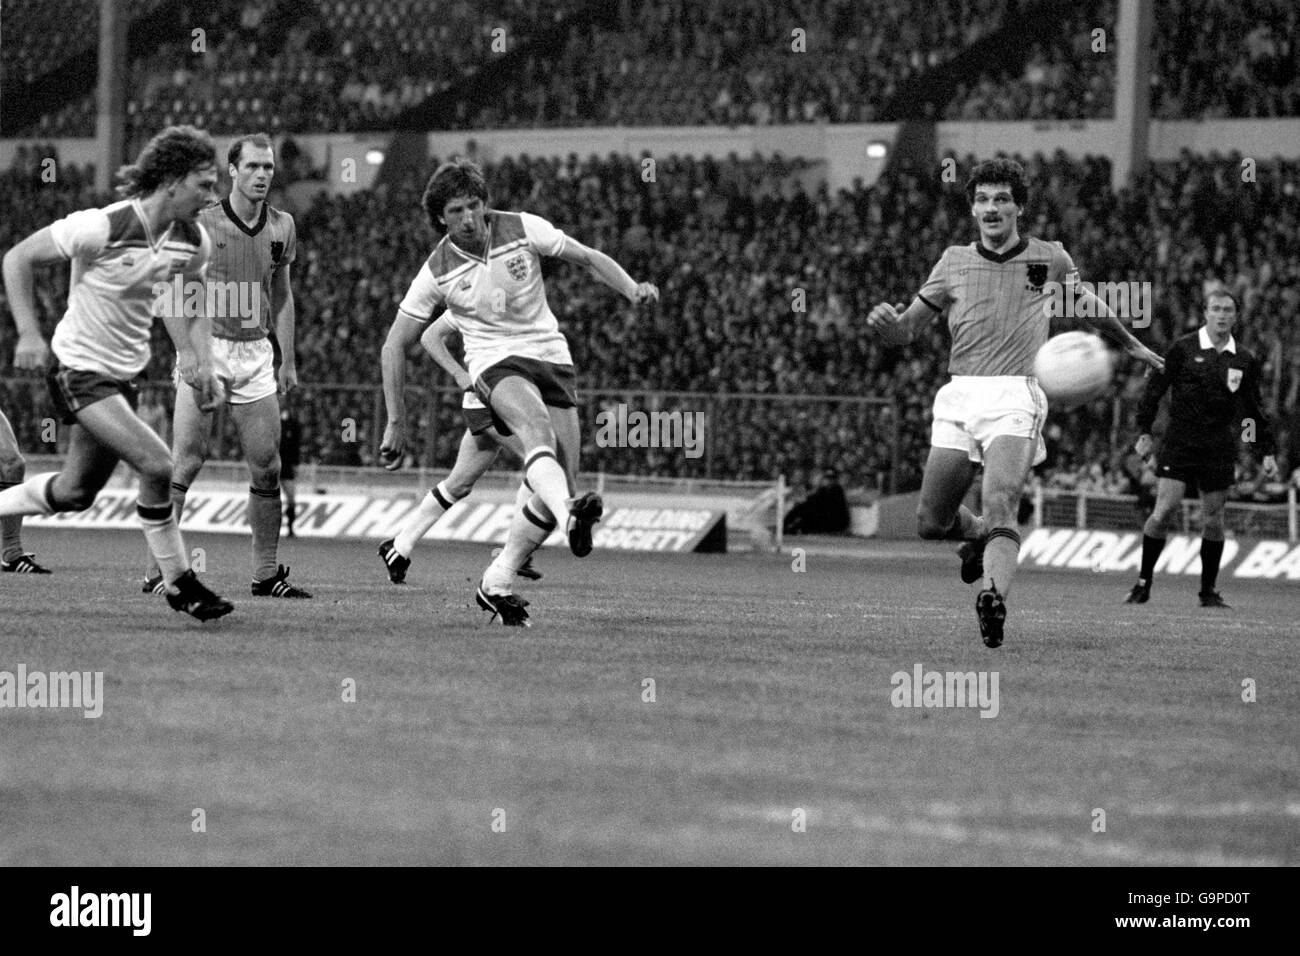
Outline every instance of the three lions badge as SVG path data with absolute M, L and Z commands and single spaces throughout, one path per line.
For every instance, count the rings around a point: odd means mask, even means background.
M 508 260 L 506 264 L 508 272 L 513 279 L 518 282 L 522 282 L 528 277 L 529 271 L 529 265 L 527 255 L 520 254 L 515 256 Z

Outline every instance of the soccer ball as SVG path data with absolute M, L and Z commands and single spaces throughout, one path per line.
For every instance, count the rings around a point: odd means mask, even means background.
M 1051 338 L 1039 350 L 1034 361 L 1034 372 L 1040 385 L 1050 402 L 1067 406 L 1083 404 L 1101 396 L 1111 384 L 1113 373 L 1112 354 L 1098 336 L 1074 330 Z

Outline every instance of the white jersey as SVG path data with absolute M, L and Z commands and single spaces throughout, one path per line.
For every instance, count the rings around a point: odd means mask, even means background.
M 446 236 L 439 242 L 411 285 L 398 310 L 421 324 L 431 322 L 437 309 L 445 306 L 448 321 L 463 337 L 467 370 L 474 381 L 490 366 L 511 355 L 564 365 L 573 365 L 567 343 L 547 302 L 541 271 L 541 256 L 558 256 L 568 240 L 564 233 L 545 220 L 529 213 L 486 212 L 487 230 L 486 255 L 477 257 L 459 248 Z
M 175 220 L 161 236 L 152 235 L 138 199 L 126 199 L 103 208 L 77 211 L 51 224 L 51 236 L 60 253 L 71 260 L 71 279 L 67 310 L 55 329 L 50 348 L 63 365 L 74 370 L 93 371 L 121 381 L 133 379 L 144 369 L 150 358 L 150 334 L 155 312 L 155 285 L 169 283 L 179 274 L 184 282 L 203 281 L 210 245 L 206 232 L 195 222 Z

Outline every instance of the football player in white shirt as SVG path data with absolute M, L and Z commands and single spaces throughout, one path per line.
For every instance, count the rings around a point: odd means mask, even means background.
M 20 369 L 41 369 L 49 363 L 51 348 L 40 332 L 34 293 L 35 264 L 72 260 L 68 307 L 51 340 L 55 362 L 48 374 L 51 400 L 71 432 L 63 471 L 35 476 L 0 493 L 0 516 L 79 511 L 89 508 L 122 459 L 140 473 L 138 513 L 149 548 L 163 571 L 170 606 L 202 620 L 222 617 L 234 607 L 201 584 L 191 568 L 171 506 L 172 458 L 165 443 L 134 411 L 136 391 L 131 382 L 148 364 L 150 331 L 155 314 L 161 313 L 178 351 L 177 364 L 183 380 L 195 388 L 201 405 L 215 407 L 218 386 L 213 373 L 208 318 L 179 314 L 161 304 L 161 296 L 170 296 L 173 276 L 201 284 L 210 246 L 206 234 L 197 221 L 199 211 L 216 199 L 216 151 L 208 134 L 191 127 L 168 127 L 148 142 L 136 163 L 121 169 L 123 199 L 104 208 L 78 211 L 30 235 L 3 256 L 4 281 L 19 335 L 13 364 Z
M 396 535 L 379 543 L 378 553 L 393 584 L 404 584 L 415 546 L 455 504 L 469 495 L 478 481 L 490 469 L 503 448 L 522 460 L 525 451 L 517 435 L 502 435 L 495 427 L 491 412 L 471 389 L 463 392 L 461 408 L 466 428 L 451 472 L 429 492 L 406 520 Z M 456 334 L 445 315 L 432 323 L 420 339 L 430 354 L 435 354 L 433 340 L 453 338 Z M 542 575 L 533 565 L 531 556 L 519 567 L 518 576 L 538 581 Z M 533 495 L 527 484 L 520 484 L 515 506 L 522 508 Z M 392 459 L 385 467 L 392 472 L 402 466 L 401 456 Z M 497 548 L 493 553 L 494 558 L 504 549 Z
M 466 369 L 447 351 L 440 337 L 425 339 L 426 348 L 464 391 L 473 390 L 490 411 L 496 428 L 502 435 L 517 434 L 523 446 L 525 482 L 533 494 L 513 520 L 504 548 L 488 567 L 476 592 L 477 603 L 508 626 L 528 626 L 527 603 L 512 594 L 513 578 L 523 563 L 549 535 L 561 517 L 566 517 L 570 550 L 581 558 L 592 550 L 592 528 L 604 511 L 597 493 L 574 494 L 580 444 L 575 372 L 567 343 L 546 300 L 540 260 L 549 255 L 583 266 L 598 280 L 624 295 L 633 305 L 658 300 L 658 289 L 650 282 L 636 282 L 612 258 L 569 237 L 539 216 L 488 209 L 489 195 L 483 175 L 474 163 L 461 159 L 441 165 L 430 180 L 421 201 L 433 229 L 447 232 L 417 275 L 399 309 L 383 349 L 382 362 L 388 421 L 380 451 L 386 462 L 399 458 L 404 444 L 404 404 L 405 353 L 440 312 L 464 340 Z

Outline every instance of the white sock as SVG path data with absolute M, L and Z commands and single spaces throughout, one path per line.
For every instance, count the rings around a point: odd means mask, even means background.
M 570 496 L 567 477 L 552 449 L 547 446 L 539 446 L 528 452 L 525 458 L 525 479 L 535 495 L 541 498 L 550 514 L 557 521 L 565 521 L 569 513 L 568 503 Z
M 491 563 L 483 576 L 483 588 L 489 595 L 512 594 L 513 580 L 518 570 L 523 564 L 542 544 L 555 528 L 555 523 L 540 516 L 534 504 L 541 505 L 540 499 L 535 499 L 515 512 L 503 550 Z
M 517 492 L 516 500 L 515 504 L 516 510 L 520 509 L 533 497 L 533 493 L 525 481 L 521 483 Z
M 447 492 L 444 481 L 430 491 L 421 502 L 415 514 L 411 516 L 396 537 L 394 545 L 395 550 L 404 557 L 409 558 L 415 546 L 432 527 L 459 499 L 451 497 Z
M 162 505 L 148 506 L 137 502 L 137 512 L 150 551 L 168 585 L 172 585 L 176 579 L 189 570 L 189 563 L 171 502 Z
M 50 498 L 50 487 L 58 473 L 46 473 L 28 478 L 21 483 L 0 491 L 0 516 L 51 515 L 56 509 Z

